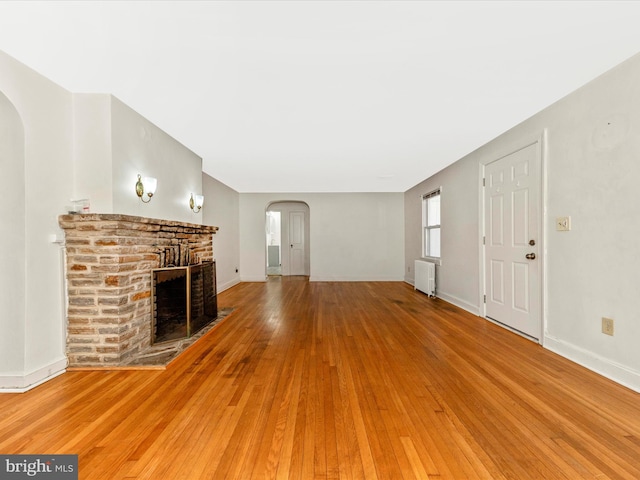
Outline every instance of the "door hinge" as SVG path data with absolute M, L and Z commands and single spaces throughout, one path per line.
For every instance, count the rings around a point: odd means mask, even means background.
M 483 300 L 483 301 L 486 305 L 486 295 L 485 293 Z
M 485 241 L 486 237 L 484 236 L 483 235 L 482 244 L 485 245 Z
M 483 184 L 482 182 L 482 185 L 484 188 L 486 185 L 486 180 L 484 177 L 482 180 Z

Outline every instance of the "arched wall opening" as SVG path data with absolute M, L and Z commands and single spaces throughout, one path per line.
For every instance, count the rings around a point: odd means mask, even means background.
M 265 267 L 267 275 L 273 275 L 292 276 L 297 275 L 310 276 L 310 208 L 306 202 L 298 201 L 275 201 L 269 203 L 265 208 L 266 218 L 266 262 Z
M 2 248 L 0 248 L 0 292 L 0 365 L 0 374 L 7 373 L 22 372 L 24 368 L 25 302 L 26 269 L 25 246 L 26 239 L 24 206 L 25 202 L 25 157 L 24 148 L 25 140 L 23 123 L 17 110 L 10 100 L 0 91 L 0 172 L 0 191 L 4 194 L 0 206 L 0 235 L 2 239 Z

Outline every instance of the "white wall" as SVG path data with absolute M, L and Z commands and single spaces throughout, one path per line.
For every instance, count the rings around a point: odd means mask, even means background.
M 12 282 L 20 281 L 20 276 L 13 278 L 3 269 L 0 274 L 0 290 L 17 295 L 12 301 L 14 307 L 8 311 L 0 311 L 0 337 L 16 339 L 17 343 L 0 353 L 0 388 L 21 390 L 63 370 L 66 365 L 64 352 L 65 338 L 61 251 L 59 245 L 50 242 L 50 235 L 61 235 L 56 219 L 64 208 L 73 189 L 72 114 L 71 94 L 0 51 L 0 91 L 13 106 L 24 128 L 24 171 L 20 174 L 12 172 L 2 191 L 5 202 L 17 202 L 20 216 L 11 228 L 24 229 L 23 248 L 14 249 L 14 271 L 24 268 L 23 287 L 9 288 Z M 3 236 L 1 248 L 12 248 L 14 243 Z M 8 327 L 22 331 L 17 335 L 7 331 Z M 9 311 L 18 318 L 8 318 Z
M 203 190 L 205 200 L 202 210 L 203 224 L 216 226 L 220 228 L 213 238 L 213 252 L 216 263 L 217 283 L 218 293 L 240 282 L 239 223 L 239 193 L 203 172 L 202 176 Z
M 405 194 L 406 240 L 405 270 L 412 268 L 413 260 L 420 255 L 420 194 L 439 185 L 443 186 L 442 209 L 443 245 L 438 290 L 445 298 L 473 311 L 479 312 L 479 164 L 496 158 L 511 146 L 546 133 L 544 138 L 546 193 L 543 222 L 546 250 L 543 257 L 546 282 L 544 297 L 544 346 L 632 388 L 640 392 L 640 291 L 640 190 L 637 183 L 640 178 L 640 54 L 632 58 L 502 135 L 443 171 L 412 188 Z M 615 335 L 611 337 L 601 334 L 601 319 L 604 315 L 615 319 Z M 556 232 L 554 222 L 557 216 L 571 216 L 572 231 Z M 414 277 L 410 271 L 405 279 L 411 283 Z
M 402 193 L 305 193 L 291 194 L 264 193 L 258 194 L 240 193 L 240 272 L 242 281 L 264 281 L 266 276 L 266 236 L 265 232 L 266 208 L 270 203 L 280 201 L 301 201 L 308 204 L 310 211 L 310 281 L 349 281 L 382 280 L 397 281 L 403 279 L 402 265 L 404 253 L 404 209 Z
M 116 98 L 111 96 L 112 167 L 113 183 L 113 211 L 103 213 L 117 213 L 202 224 L 202 211 L 194 214 L 189 207 L 190 193 L 198 194 L 202 193 L 202 159 L 193 152 Z M 138 174 L 157 178 L 158 184 L 156 193 L 150 202 L 146 204 L 142 203 L 135 193 L 135 185 Z
M 111 95 L 105 94 L 73 94 L 74 116 L 73 120 L 74 130 L 74 191 L 70 199 L 90 199 L 90 212 L 109 213 L 114 212 L 113 181 L 112 166 Z

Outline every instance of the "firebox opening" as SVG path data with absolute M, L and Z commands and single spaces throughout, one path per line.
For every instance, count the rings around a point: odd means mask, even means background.
M 204 262 L 199 264 L 182 267 L 173 267 L 156 269 L 152 270 L 152 344 L 177 340 L 190 337 L 217 318 L 218 313 L 217 304 L 215 262 Z

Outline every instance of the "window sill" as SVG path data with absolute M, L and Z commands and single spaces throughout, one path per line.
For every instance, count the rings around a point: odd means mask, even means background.
M 436 265 L 440 266 L 442 263 L 442 261 L 440 257 L 423 257 L 425 256 L 421 257 L 422 260 L 433 263 Z

